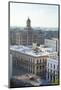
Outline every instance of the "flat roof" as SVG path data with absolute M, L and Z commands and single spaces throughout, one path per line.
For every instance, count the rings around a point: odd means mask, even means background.
M 19 52 L 20 53 L 27 54 L 25 55 L 30 55 L 36 57 L 45 56 L 49 56 L 47 55 L 52 54 L 46 51 L 44 51 L 38 50 L 40 51 L 36 52 L 32 49 L 32 47 L 20 45 L 11 45 L 10 48 L 10 50 Z

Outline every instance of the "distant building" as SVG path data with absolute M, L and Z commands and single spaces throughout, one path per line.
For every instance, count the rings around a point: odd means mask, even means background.
M 12 32 L 10 29 L 9 34 L 10 32 L 9 40 L 10 46 L 11 44 L 14 45 L 16 44 L 16 32 L 12 30 Z
M 58 51 L 58 39 L 54 38 L 50 39 L 45 39 L 45 46 L 51 47 L 53 50 L 54 51 Z
M 31 20 L 28 18 L 26 22 L 26 27 L 22 28 L 18 29 L 20 28 L 13 29 L 15 30 L 10 30 L 10 44 L 13 45 L 13 44 L 16 45 L 14 44 L 21 45 L 32 45 L 32 43 L 37 43 L 39 45 L 45 42 L 44 41 L 43 37 L 44 39 L 43 34 L 40 29 L 41 28 L 32 28 L 31 25 Z

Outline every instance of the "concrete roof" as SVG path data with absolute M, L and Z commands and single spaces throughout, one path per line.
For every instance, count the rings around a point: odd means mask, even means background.
M 44 50 L 45 51 L 41 50 L 40 50 L 37 52 L 32 49 L 32 47 L 20 45 L 19 46 L 17 45 L 11 45 L 10 48 L 10 50 L 19 52 L 20 53 L 27 54 L 25 55 L 30 55 L 36 57 L 44 56 L 48 56 L 48 55 L 52 53 L 50 52 L 48 52 Z

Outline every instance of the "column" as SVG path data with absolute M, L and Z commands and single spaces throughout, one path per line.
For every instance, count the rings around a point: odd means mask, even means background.
M 34 71 L 36 75 L 37 71 L 36 66 L 35 65 L 35 70 Z
M 32 74 L 33 72 L 33 64 L 32 66 Z

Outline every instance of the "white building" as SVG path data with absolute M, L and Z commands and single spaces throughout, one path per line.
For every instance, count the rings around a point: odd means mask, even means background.
M 45 39 L 45 46 L 47 46 L 53 48 L 53 51 L 58 51 L 58 39 L 54 38 L 50 39 Z
M 58 79 L 59 77 L 58 78 L 59 74 L 58 76 L 59 67 L 57 66 L 59 66 L 59 62 L 57 54 L 53 54 L 51 55 L 50 55 L 47 61 L 47 75 L 46 76 L 49 81 L 54 81 Z

